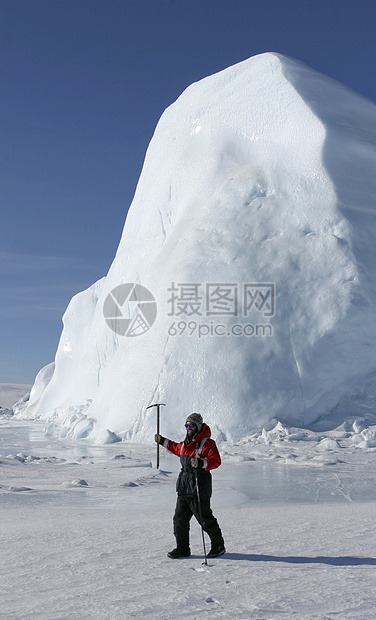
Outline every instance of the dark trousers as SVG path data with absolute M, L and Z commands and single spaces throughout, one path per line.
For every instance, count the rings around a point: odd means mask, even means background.
M 190 521 L 193 514 L 201 526 L 200 517 L 200 511 L 197 497 L 185 496 L 178 496 L 173 521 L 175 535 L 178 548 L 185 549 L 189 548 L 189 539 Z M 212 512 L 210 505 L 210 499 L 201 500 L 202 528 L 209 535 L 212 546 L 220 546 L 224 545 L 222 533 L 217 521 Z

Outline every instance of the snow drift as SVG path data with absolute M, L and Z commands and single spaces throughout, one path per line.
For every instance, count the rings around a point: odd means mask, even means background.
M 63 318 L 64 326 L 54 363 L 39 373 L 28 402 L 15 408 L 20 415 L 63 422 L 63 433 L 78 437 L 108 437 L 107 428 L 125 438 L 150 439 L 155 427 L 155 410 L 145 408 L 153 402 L 164 402 L 161 432 L 169 436 L 180 432 L 185 414 L 199 410 L 218 438 L 237 439 L 275 419 L 304 427 L 346 400 L 365 397 L 375 366 L 375 273 L 376 105 L 297 61 L 271 52 L 251 58 L 190 86 L 162 115 L 148 149 L 143 168 L 115 259 L 106 277 L 73 298 Z M 123 314 L 127 327 L 145 306 L 134 291 L 126 300 L 110 293 L 124 283 L 139 284 L 148 289 L 157 302 L 157 315 L 151 328 L 136 336 L 115 333 Z M 103 317 L 112 313 L 115 318 L 112 324 Z

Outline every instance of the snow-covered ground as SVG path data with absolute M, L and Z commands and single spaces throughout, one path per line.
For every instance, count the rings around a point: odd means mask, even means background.
M 0 421 L 1 525 L 1 572 L 2 594 L 0 617 L 5 620 L 63 620 L 149 618 L 225 619 L 230 618 L 272 619 L 278 618 L 362 620 L 374 618 L 376 551 L 376 496 L 375 473 L 376 450 L 370 438 L 376 427 L 362 429 L 360 421 L 354 428 L 325 431 L 305 431 L 281 426 L 249 437 L 235 444 L 223 443 L 220 448 L 224 463 L 214 474 L 213 508 L 226 538 L 227 554 L 204 565 L 199 524 L 192 522 L 192 558 L 172 562 L 165 553 L 173 548 L 172 523 L 179 460 L 162 450 L 160 471 L 155 468 L 156 444 L 139 444 L 125 441 L 101 447 L 54 437 L 55 427 L 3 417 Z

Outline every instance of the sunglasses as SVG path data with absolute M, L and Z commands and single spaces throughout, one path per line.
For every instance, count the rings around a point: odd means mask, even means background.
M 196 428 L 196 424 L 195 424 L 191 422 L 187 423 L 185 423 L 185 428 L 190 429 L 192 429 Z

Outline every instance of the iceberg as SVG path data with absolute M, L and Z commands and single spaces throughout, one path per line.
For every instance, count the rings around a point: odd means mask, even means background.
M 149 441 L 155 430 L 155 409 L 145 409 L 153 402 L 167 403 L 161 414 L 161 434 L 176 435 L 189 412 L 200 411 L 217 439 L 236 440 L 277 420 L 303 428 L 331 412 L 343 402 L 374 394 L 375 350 L 375 287 L 376 105 L 345 86 L 295 60 L 276 53 L 265 52 L 191 85 L 163 114 L 151 140 L 117 253 L 106 277 L 72 299 L 63 318 L 64 325 L 54 363 L 40 372 L 28 401 L 14 408 L 17 415 L 57 421 L 79 439 L 79 427 L 93 441 L 109 432 L 126 439 Z

